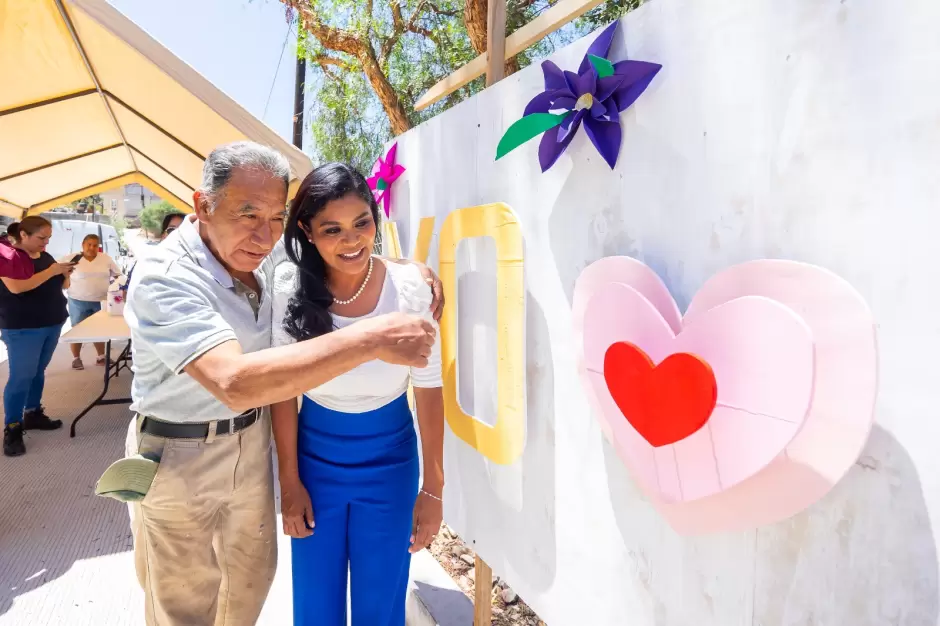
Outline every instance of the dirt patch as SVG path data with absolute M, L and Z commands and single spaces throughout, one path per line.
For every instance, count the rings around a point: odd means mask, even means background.
M 444 525 L 429 549 L 432 554 L 472 602 L 475 592 L 474 552 L 468 548 L 452 529 Z M 494 576 L 492 594 L 493 626 L 547 626 L 505 582 Z

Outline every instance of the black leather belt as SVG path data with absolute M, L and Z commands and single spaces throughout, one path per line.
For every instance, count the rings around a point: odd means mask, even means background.
M 173 439 L 205 439 L 209 436 L 209 422 L 193 423 L 168 422 L 149 417 L 144 417 L 141 426 L 141 431 L 154 436 Z M 236 433 L 247 428 L 257 421 L 260 413 L 260 409 L 252 409 L 236 417 L 226 420 L 217 420 L 216 435 L 221 436 Z

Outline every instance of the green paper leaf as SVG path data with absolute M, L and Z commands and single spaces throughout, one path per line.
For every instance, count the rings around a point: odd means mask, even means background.
M 388 187 L 388 185 L 384 178 L 379 178 L 376 183 L 376 186 L 377 190 L 382 191 L 386 190 Z
M 588 57 L 599 78 L 605 78 L 614 75 L 615 72 L 613 64 L 607 59 L 597 56 L 589 54 Z
M 534 113 L 523 117 L 510 126 L 501 139 L 498 145 L 496 159 L 497 160 L 541 133 L 561 125 L 571 113 L 570 111 L 562 114 L 542 113 Z

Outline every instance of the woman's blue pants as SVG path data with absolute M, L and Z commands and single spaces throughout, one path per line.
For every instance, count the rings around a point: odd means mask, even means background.
M 312 537 L 292 540 L 294 626 L 346 626 L 347 582 L 350 588 L 352 626 L 404 626 L 413 511 L 418 490 L 419 468 L 416 432 L 405 394 L 377 410 L 353 414 L 330 410 L 304 396 L 298 424 L 298 458 L 300 478 L 311 496 L 315 524 Z

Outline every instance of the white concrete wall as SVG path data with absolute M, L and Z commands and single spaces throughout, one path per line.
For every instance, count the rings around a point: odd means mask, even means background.
M 616 171 L 610 172 L 582 132 L 551 171 L 541 175 L 537 166 L 537 139 L 497 163 L 493 159 L 498 139 L 543 85 L 538 66 L 516 75 L 401 137 L 397 159 L 409 169 L 395 187 L 395 211 L 406 252 L 411 249 L 420 217 L 436 215 L 438 228 L 451 210 L 497 201 L 509 203 L 520 216 L 527 244 L 527 446 L 523 459 L 511 467 L 496 467 L 451 434 L 447 440 L 446 518 L 550 625 L 713 626 L 936 626 L 939 622 L 937 534 L 940 529 L 940 392 L 933 352 L 940 351 L 940 264 L 936 256 L 940 234 L 940 3 L 936 0 L 654 0 L 622 21 L 611 56 L 661 62 L 665 67 L 638 102 L 622 116 L 624 144 Z M 880 391 L 875 428 L 861 460 L 824 500 L 791 520 L 750 532 L 693 538 L 678 537 L 646 502 L 597 425 L 579 383 L 571 342 L 570 309 L 574 281 L 583 267 L 600 257 L 618 254 L 637 256 L 660 273 L 683 308 L 700 285 L 716 271 L 746 260 L 770 257 L 806 261 L 834 270 L 858 288 L 872 307 L 880 331 Z M 484 420 L 492 419 L 495 364 L 493 278 L 486 247 L 470 246 L 459 287 L 461 402 Z M 560 67 L 576 70 L 590 37 L 554 56 Z

